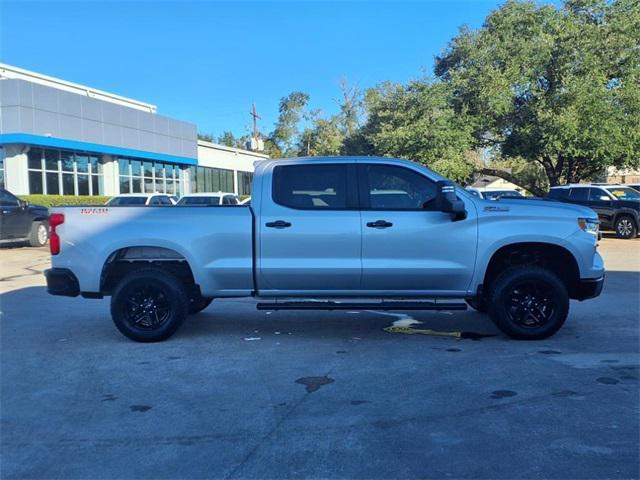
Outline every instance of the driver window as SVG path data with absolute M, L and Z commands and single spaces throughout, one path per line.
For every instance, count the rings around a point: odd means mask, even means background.
M 10 193 L 6 191 L 1 191 L 0 194 L 0 205 L 3 206 L 18 206 L 19 204 L 19 200 L 15 196 Z
M 424 203 L 435 198 L 436 194 L 436 183 L 411 169 L 396 166 L 376 164 L 363 165 L 361 171 L 366 179 L 366 191 L 368 195 L 368 204 L 370 209 L 377 210 L 423 210 Z

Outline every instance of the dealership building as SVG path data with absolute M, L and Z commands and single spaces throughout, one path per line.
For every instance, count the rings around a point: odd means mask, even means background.
M 158 192 L 179 195 L 187 193 L 224 191 L 250 196 L 254 162 L 269 158 L 259 153 L 197 140 L 197 127 L 191 123 L 157 114 L 154 105 L 0 63 L 0 186 L 18 195 L 39 194 L 64 195 L 114 195 L 120 193 L 151 193 Z

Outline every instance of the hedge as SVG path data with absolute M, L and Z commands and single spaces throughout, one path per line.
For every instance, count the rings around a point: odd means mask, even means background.
M 19 195 L 19 198 L 33 204 L 47 207 L 51 207 L 69 205 L 103 205 L 112 197 L 106 196 L 84 196 L 62 195 Z

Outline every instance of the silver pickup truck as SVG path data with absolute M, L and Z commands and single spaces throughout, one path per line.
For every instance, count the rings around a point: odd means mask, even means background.
M 45 272 L 49 294 L 95 298 L 111 295 L 111 314 L 117 328 L 130 339 L 145 342 L 165 340 L 176 332 L 187 316 L 203 309 L 215 298 L 256 297 L 258 309 L 292 309 L 461 310 L 469 306 L 487 313 L 503 332 L 515 339 L 542 339 L 554 334 L 568 317 L 570 299 L 583 300 L 600 295 L 604 279 L 604 264 L 597 250 L 598 216 L 588 208 L 555 202 L 520 200 L 485 201 L 419 164 L 397 159 L 362 157 L 269 160 L 258 163 L 255 173 L 251 206 L 171 207 L 72 207 L 55 209 L 50 217 L 52 268 Z

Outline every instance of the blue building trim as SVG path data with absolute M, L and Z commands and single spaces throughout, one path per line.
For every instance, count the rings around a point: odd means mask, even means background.
M 176 163 L 188 165 L 197 165 L 197 159 L 193 158 L 158 153 L 112 146 L 43 136 L 30 134 L 18 133 L 10 133 L 8 134 L 0 134 L 0 145 L 7 144 L 24 144 L 42 146 L 73 150 L 84 151 L 127 157 Z

